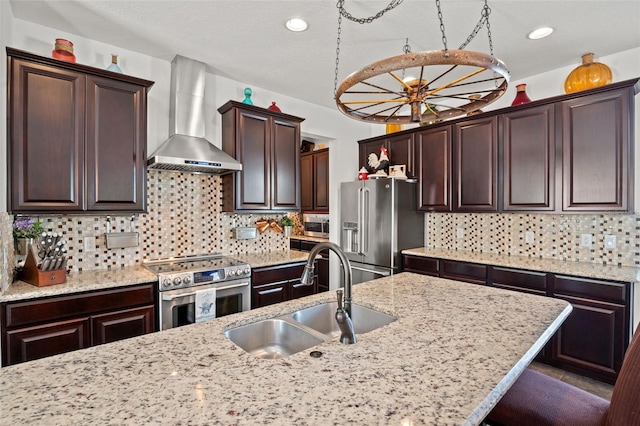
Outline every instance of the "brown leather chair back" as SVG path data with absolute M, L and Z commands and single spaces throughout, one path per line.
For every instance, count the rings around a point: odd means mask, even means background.
M 606 426 L 640 426 L 640 327 L 635 332 L 632 340 L 626 352 L 622 367 L 615 384 L 606 420 Z

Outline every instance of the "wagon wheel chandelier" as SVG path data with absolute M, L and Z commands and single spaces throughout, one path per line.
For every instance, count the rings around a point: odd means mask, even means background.
M 449 50 L 439 0 L 436 1 L 444 50 L 412 53 L 407 41 L 404 47 L 404 54 L 384 59 L 370 64 L 351 74 L 338 86 L 338 71 L 342 17 L 362 24 L 371 22 L 401 4 L 403 0 L 392 0 L 388 6 L 373 16 L 366 18 L 355 18 L 344 9 L 344 0 L 338 0 L 337 5 L 339 10 L 334 87 L 335 99 L 339 110 L 351 118 L 363 121 L 391 124 L 402 123 L 434 122 L 466 114 L 484 107 L 496 100 L 504 94 L 508 86 L 510 75 L 504 63 L 493 56 L 493 46 L 489 18 L 490 10 L 485 0 L 480 19 L 472 32 L 458 50 Z M 487 26 L 490 54 L 463 50 L 483 26 Z

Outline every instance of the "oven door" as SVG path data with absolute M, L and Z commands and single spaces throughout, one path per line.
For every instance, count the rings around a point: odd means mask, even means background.
M 216 288 L 216 317 L 220 317 L 249 310 L 251 305 L 250 296 L 250 280 L 237 280 L 180 289 L 165 291 L 160 292 L 160 306 L 159 321 L 161 330 L 164 330 L 181 326 L 196 323 L 196 318 L 195 309 L 196 291 L 207 290 L 212 288 Z

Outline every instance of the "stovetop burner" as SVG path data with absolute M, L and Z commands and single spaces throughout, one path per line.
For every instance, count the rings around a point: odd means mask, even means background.
M 250 277 L 251 272 L 250 265 L 245 262 L 216 253 L 212 254 L 191 255 L 180 257 L 174 257 L 143 262 L 143 266 L 158 276 L 160 283 L 160 291 L 171 289 L 189 287 L 211 283 L 228 281 L 234 279 Z

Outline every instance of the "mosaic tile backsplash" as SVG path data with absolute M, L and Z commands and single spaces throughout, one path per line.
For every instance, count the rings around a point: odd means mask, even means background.
M 622 266 L 640 266 L 640 216 L 631 214 L 582 214 L 578 215 L 558 214 L 493 214 L 429 213 L 425 215 L 426 243 L 428 248 L 442 248 L 452 250 L 464 250 L 505 255 L 516 255 L 539 258 L 593 263 Z M 616 242 L 615 249 L 605 248 L 605 236 L 615 236 Z M 583 236 L 593 241 L 590 247 L 583 246 Z
M 288 249 L 288 239 L 271 229 L 251 240 L 236 240 L 232 232 L 236 226 L 253 226 L 259 218 L 280 220 L 283 214 L 231 214 L 221 212 L 221 178 L 217 176 L 149 170 L 147 183 L 148 213 L 134 216 L 133 225 L 140 236 L 138 248 L 107 249 L 105 238 L 107 216 L 39 216 L 47 230 L 62 233 L 68 244 L 68 266 L 71 271 L 106 269 L 140 264 L 143 260 L 203 253 L 221 252 L 231 256 L 241 254 Z M 537 214 L 467 214 L 425 213 L 427 247 L 542 258 L 626 266 L 640 266 L 640 216 L 627 214 L 593 214 L 571 215 Z M 13 217 L 5 212 L 0 212 L 0 234 L 3 242 L 10 241 L 5 252 L 1 253 L 3 266 L 0 270 L 0 290 L 4 292 L 10 283 L 14 263 L 11 230 Z M 111 216 L 111 232 L 130 231 L 131 216 Z M 604 235 L 615 235 L 616 249 L 604 249 Z M 593 241 L 591 248 L 582 246 L 582 234 L 590 234 Z M 292 213 L 298 229 L 301 224 L 299 215 Z M 527 242 L 527 232 L 532 233 L 532 242 Z

